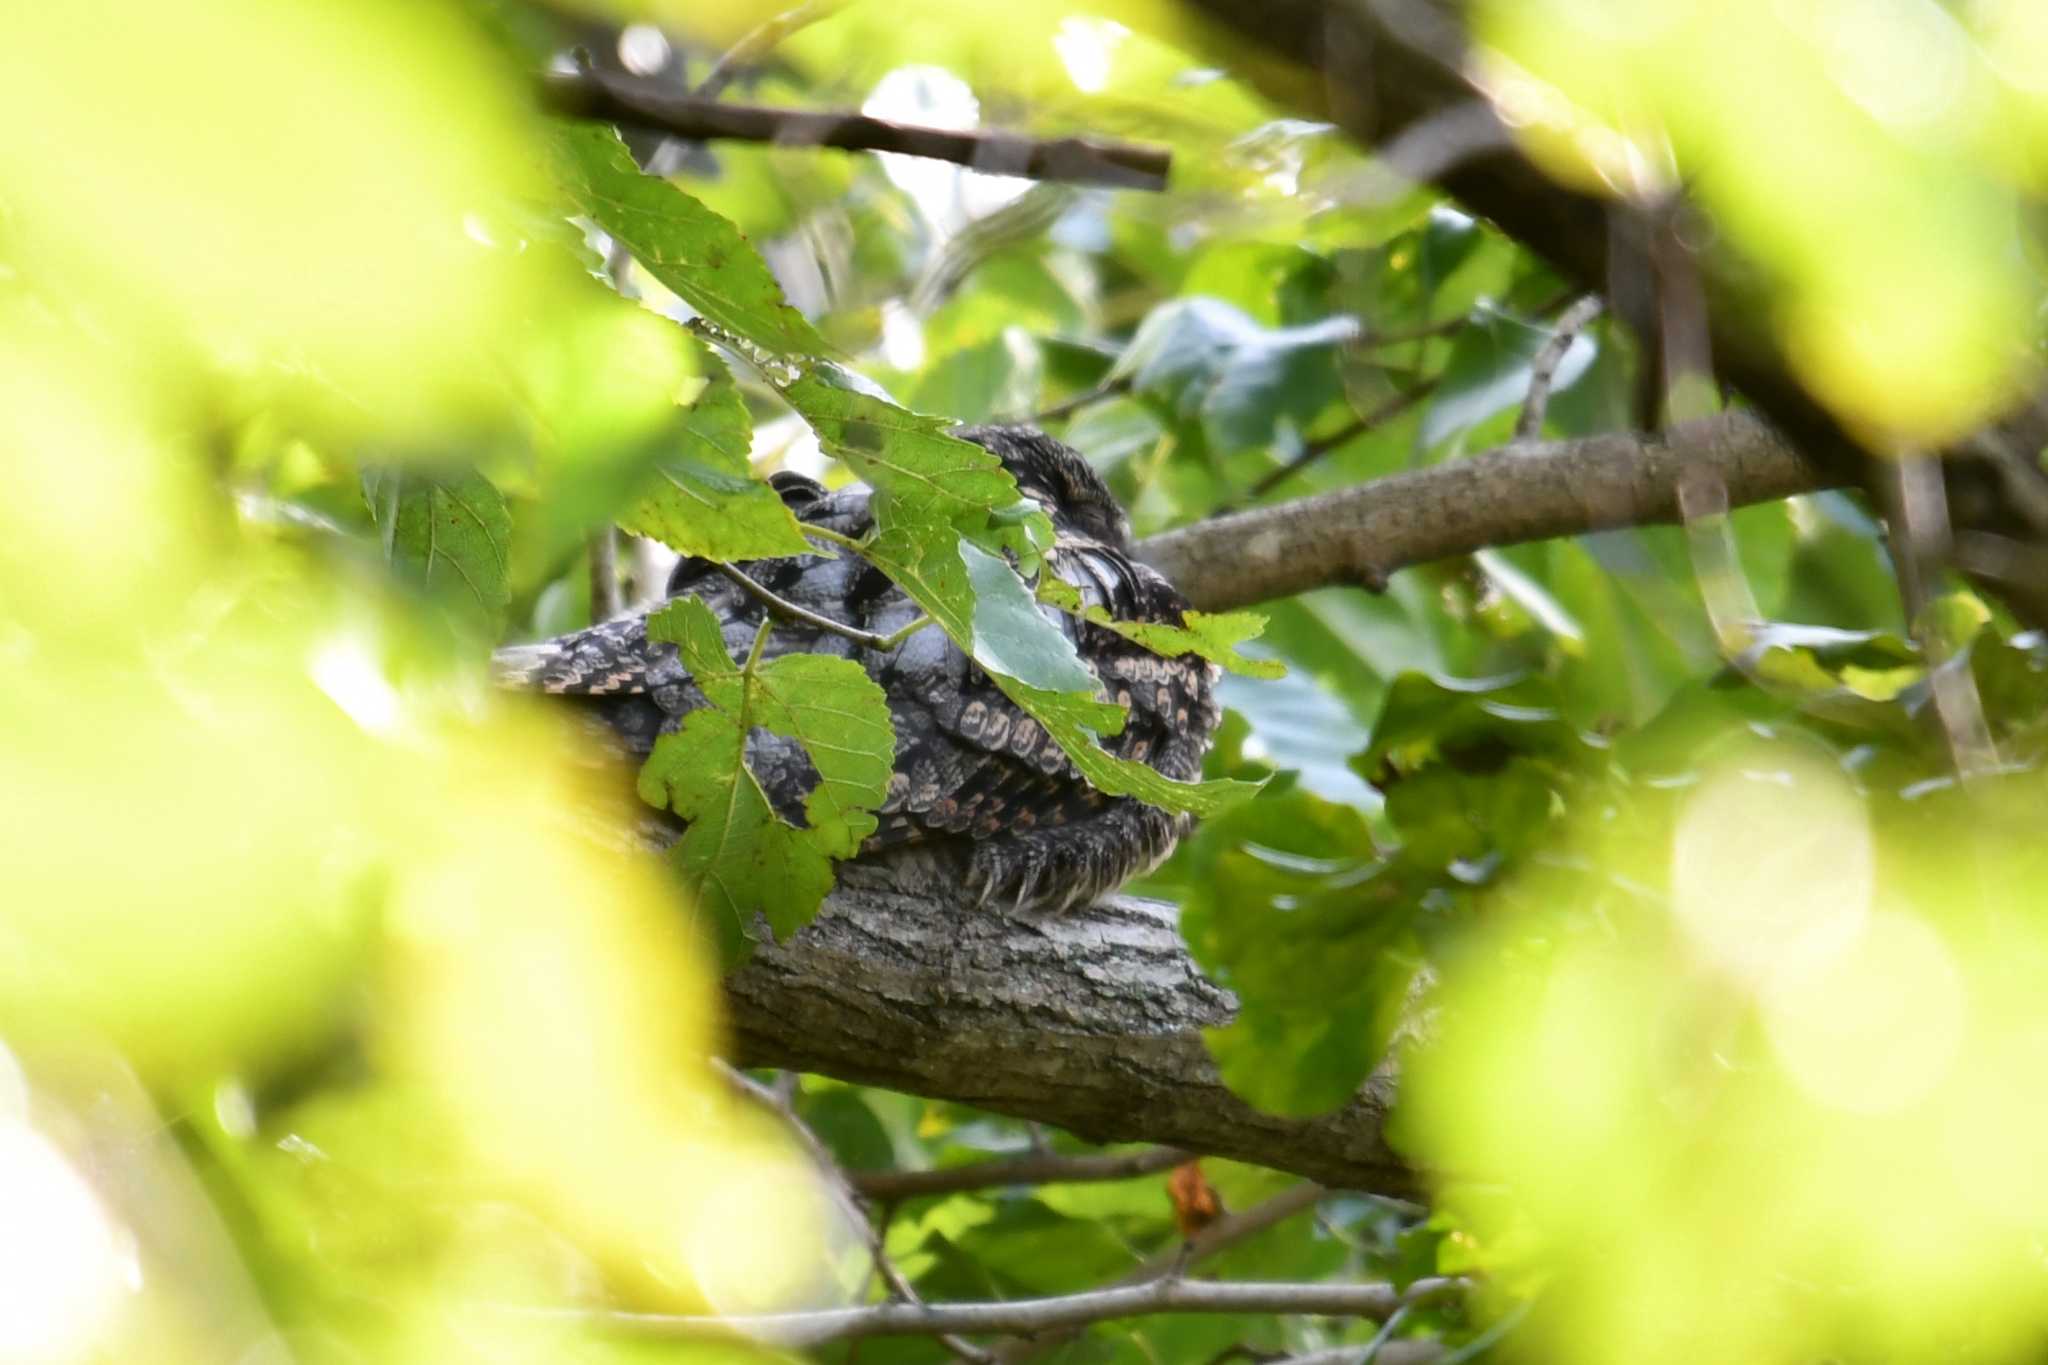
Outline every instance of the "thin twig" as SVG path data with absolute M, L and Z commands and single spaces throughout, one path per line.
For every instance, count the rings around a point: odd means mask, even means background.
M 1130 376 L 1113 376 L 1091 388 L 1043 409 L 1026 419 L 1031 425 L 1041 425 L 1065 417 L 1082 408 L 1120 394 L 1129 388 L 1131 381 Z
M 1898 459 L 1895 472 L 1894 558 L 1906 603 L 1909 627 L 1926 660 L 1931 691 L 1958 776 L 1967 781 L 1997 770 L 2000 762 L 1973 674 L 1955 658 L 1955 642 L 1949 639 L 1928 612 L 1936 577 L 1953 557 L 1953 536 L 1939 458 L 1912 453 Z
M 715 100 L 747 66 L 754 64 L 793 33 L 844 8 L 849 0 L 808 0 L 764 21 L 744 35 L 716 61 L 704 79 L 692 93 L 696 99 Z
M 868 631 L 843 623 L 790 602 L 731 565 L 713 561 L 713 568 L 764 604 L 772 615 L 782 619 L 799 622 L 849 639 L 867 648 L 885 652 L 896 648 L 911 635 L 932 622 L 929 616 L 921 616 L 896 632 L 886 635 Z
M 1365 348 L 1380 348 L 1451 336 L 1471 323 L 1471 314 L 1465 313 L 1436 322 L 1392 331 L 1377 331 L 1369 329 L 1357 344 Z
M 1040 139 L 1000 130 L 967 131 L 901 123 L 848 111 L 817 111 L 724 103 L 670 92 L 592 69 L 550 74 L 542 80 L 543 101 L 552 112 L 571 117 L 599 120 L 693 140 L 719 139 L 895 153 L 957 163 L 986 173 L 1156 191 L 1167 188 L 1171 149 L 1077 137 Z
M 793 1110 L 793 1092 L 763 1085 L 722 1061 L 714 1063 L 732 1086 L 744 1096 L 772 1112 L 804 1147 L 833 1192 L 835 1202 L 864 1236 L 874 1273 L 881 1278 L 896 1302 L 922 1307 L 922 1300 L 885 1251 L 888 1204 L 881 1219 L 871 1223 L 845 1172 L 827 1146 Z M 993 1358 L 978 1346 L 943 1331 L 933 1334 L 957 1356 L 980 1365 Z M 784 1071 L 785 1078 L 796 1073 Z
M 1153 1256 L 1105 1288 L 1110 1291 L 1180 1279 L 1186 1270 L 1316 1205 L 1327 1190 L 1314 1182 L 1303 1182 L 1288 1188 L 1245 1211 L 1225 1217 L 1170 1249 Z M 994 1349 L 993 1358 L 999 1365 L 1018 1365 L 1056 1347 L 1073 1335 L 1075 1328 L 1039 1332 L 1028 1340 L 1012 1341 Z
M 1375 409 L 1336 432 L 1305 445 L 1301 452 L 1285 464 L 1261 477 L 1246 492 L 1240 502 L 1258 499 L 1282 483 L 1309 468 L 1334 451 L 1403 414 L 1429 397 L 1441 383 L 1440 378 L 1432 378 L 1390 398 Z M 1220 515 L 1235 510 L 1235 504 L 1226 504 L 1209 515 Z
M 623 1311 L 569 1312 L 529 1310 L 546 1317 L 573 1317 L 590 1325 L 658 1338 L 689 1339 L 737 1334 L 800 1346 L 879 1336 L 932 1336 L 981 1332 L 1032 1333 L 1042 1342 L 1054 1332 L 1070 1332 L 1101 1321 L 1162 1314 L 1287 1313 L 1380 1320 L 1407 1304 L 1460 1294 L 1469 1286 L 1459 1278 L 1417 1280 L 1404 1292 L 1383 1281 L 1350 1284 L 1315 1282 L 1224 1282 L 1171 1279 L 1047 1298 L 944 1304 L 894 1302 L 839 1309 L 728 1316 L 655 1314 Z
M 1187 1160 L 1189 1154 L 1176 1148 L 1154 1147 L 1131 1153 L 1067 1155 L 1050 1154 L 988 1160 L 955 1167 L 919 1171 L 875 1170 L 848 1173 L 851 1184 L 866 1198 L 894 1200 L 1012 1186 L 1114 1181 L 1165 1171 Z
M 615 528 L 607 524 L 592 534 L 588 545 L 589 605 L 591 623 L 597 624 L 610 620 L 623 610 L 617 567 L 617 534 Z
M 1599 296 L 1587 294 L 1569 307 L 1558 319 L 1550 336 L 1532 359 L 1530 381 L 1522 410 L 1516 425 L 1514 438 L 1518 441 L 1534 439 L 1541 431 L 1556 373 L 1570 347 L 1579 334 L 1602 310 L 1603 304 Z

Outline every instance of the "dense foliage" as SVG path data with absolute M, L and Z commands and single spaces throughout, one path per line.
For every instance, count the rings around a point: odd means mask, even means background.
M 602 1312 L 761 1313 L 883 1298 L 886 1273 L 932 1302 L 1073 1294 L 1175 1253 L 1207 1198 L 1241 1212 L 1297 1183 L 1256 1165 L 924 1194 L 850 1212 L 803 1134 L 846 1170 L 921 1169 L 1086 1145 L 1017 1120 L 814 1075 L 753 1084 L 720 1070 L 717 971 L 810 920 L 884 797 L 892 735 L 880 690 L 844 659 L 733 657 L 700 604 L 657 615 L 711 701 L 636 774 L 639 797 L 694 821 L 667 866 L 629 846 L 636 775 L 593 764 L 586 738 L 485 681 L 490 647 L 580 628 L 612 597 L 658 593 L 664 553 L 736 562 L 805 552 L 808 533 L 764 480 L 781 467 L 874 486 L 879 526 L 859 546 L 1105 789 L 1202 815 L 1196 834 L 1136 890 L 1174 902 L 1192 957 L 1242 1008 L 1207 1044 L 1232 1090 L 1283 1115 L 1332 1110 L 1398 1056 L 1397 1142 L 1431 1181 L 1432 1205 L 1340 1192 L 1202 1262 L 1213 1277 L 1323 1283 L 1470 1276 L 1390 1321 L 1246 1313 L 1116 1319 L 1045 1348 L 1075 1362 L 1277 1359 L 1347 1342 L 1548 1360 L 2010 1358 L 2042 1342 L 2040 1129 L 2047 645 L 1997 598 L 1957 576 L 1902 574 L 1878 508 L 1849 490 L 1479 553 L 1133 636 L 1226 665 L 1224 727 L 1204 782 L 1175 783 L 1096 744 L 1122 721 L 1043 608 L 1074 608 L 1036 567 L 1050 530 L 990 454 L 946 434 L 954 421 L 1037 420 L 1106 474 L 1142 535 L 1461 459 L 1529 434 L 1566 441 L 1734 402 L 1700 374 L 1662 374 L 1627 329 L 1531 252 L 1255 86 L 1255 63 L 1167 8 L 950 10 L 815 4 L 747 60 L 731 99 L 1170 146 L 1176 170 L 1163 194 L 1008 179 L 935 162 L 778 145 L 682 143 L 539 113 L 537 72 L 599 65 L 689 89 L 767 13 L 591 6 L 232 0 L 197 8 L 108 1 L 1 18 L 0 303 L 0 404 L 11 489 L 0 505 L 0 794 L 0 1205 L 0 1360 L 243 1358 L 273 1336 L 303 1360 L 795 1358 L 786 1339 L 636 1336 Z M 1902 452 L 1972 427 L 2023 381 L 2040 280 L 2016 215 L 2036 185 L 2048 105 L 2014 70 L 2044 39 L 2022 5 L 1795 16 L 1760 1 L 1598 24 L 1584 5 L 1473 5 L 1483 86 L 1560 178 L 1645 196 L 1683 181 L 1752 267 L 1756 316 L 1832 412 Z M 743 761 L 751 725 L 799 739 L 822 775 L 802 827 L 777 816 Z M 823 1360 L 939 1361 L 957 1347 L 914 1334 L 816 1347 Z M 1764 53 L 1769 97 L 1715 82 Z M 1948 65 L 1933 95 L 1902 73 L 1930 51 Z

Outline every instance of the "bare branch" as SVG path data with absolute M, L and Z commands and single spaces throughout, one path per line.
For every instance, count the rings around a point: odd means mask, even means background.
M 751 1100 L 770 1110 L 799 1140 L 832 1188 L 833 1195 L 851 1225 L 861 1231 L 875 1271 L 896 1301 L 916 1305 L 923 1301 L 889 1256 L 885 1248 L 886 1228 L 870 1222 L 845 1172 L 827 1146 L 795 1113 L 788 1092 L 763 1086 L 726 1064 L 718 1064 L 730 1084 Z M 988 1354 L 965 1340 L 943 1332 L 937 1338 L 960 1358 L 979 1364 L 990 1359 Z M 793 1081 L 796 1073 L 784 1072 L 784 1077 Z
M 1435 1365 L 1445 1359 L 1445 1348 L 1437 1342 L 1419 1339 L 1397 1341 L 1389 1341 L 1373 1346 L 1353 1346 L 1333 1347 L 1276 1361 L 1273 1365 Z
M 949 1304 L 888 1303 L 842 1309 L 724 1317 L 656 1314 L 615 1311 L 581 1315 L 590 1324 L 653 1337 L 686 1339 L 740 1334 L 799 1346 L 880 1336 L 922 1336 L 992 1332 L 1037 1334 L 1121 1318 L 1162 1314 L 1292 1313 L 1382 1320 L 1401 1306 L 1461 1293 L 1467 1285 L 1458 1279 L 1433 1278 L 1416 1281 L 1405 1293 L 1388 1283 L 1218 1282 L 1172 1279 L 1048 1298 Z
M 1155 1147 L 1133 1153 L 1067 1155 L 1035 1155 L 977 1162 L 962 1166 L 918 1171 L 878 1170 L 848 1173 L 854 1189 L 869 1199 L 896 1201 L 923 1196 L 1012 1186 L 1116 1181 L 1164 1171 L 1188 1160 L 1189 1153 L 1170 1147 Z
M 1559 317 L 1550 336 L 1532 359 L 1530 382 L 1514 434 L 1517 441 L 1532 440 L 1540 435 L 1557 369 L 1580 332 L 1599 315 L 1603 306 L 1599 296 L 1589 294 L 1581 298 Z
M 1246 500 L 1256 499 L 1288 479 L 1309 468 L 1332 452 L 1360 436 L 1385 424 L 1424 401 L 1439 387 L 1440 379 L 1432 378 L 1394 396 L 1336 433 L 1309 443 L 1291 460 L 1261 477 L 1244 494 Z
M 998 130 L 963 131 L 899 123 L 853 112 L 800 110 L 733 104 L 671 93 L 591 69 L 569 74 L 549 74 L 542 83 L 544 102 L 554 112 L 573 117 L 599 120 L 694 140 L 720 139 L 891 152 L 957 163 L 987 173 L 1155 191 L 1167 188 L 1171 149 L 1077 137 L 1040 139 Z
M 1704 463 L 1718 477 L 1734 507 L 1836 486 L 1840 481 L 1753 417 L 1733 413 L 1650 436 L 1622 433 L 1518 446 L 1382 478 L 1350 489 L 1233 514 L 1150 538 L 1138 547 L 1140 556 L 1177 583 L 1195 605 L 1209 611 L 1233 608 L 1330 585 L 1361 585 L 1378 590 L 1398 568 L 1486 548 L 1628 525 L 1677 522 L 1680 475 Z
M 1266 1199 L 1253 1208 L 1217 1221 L 1180 1245 L 1151 1258 L 1105 1288 L 1118 1289 L 1176 1279 L 1192 1267 L 1268 1229 L 1314 1207 L 1327 1190 L 1311 1182 L 1303 1182 Z M 1018 1365 L 1048 1352 L 1075 1334 L 1078 1328 L 1068 1328 L 1002 1344 L 991 1355 L 996 1365 Z

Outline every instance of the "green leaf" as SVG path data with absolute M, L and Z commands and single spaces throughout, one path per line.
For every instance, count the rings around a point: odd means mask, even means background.
M 786 937 L 811 919 L 832 883 L 831 861 L 853 856 L 877 825 L 873 812 L 885 797 L 894 757 L 894 734 L 885 694 L 856 662 L 798 653 L 736 665 L 727 651 L 717 619 L 701 601 L 687 597 L 648 618 L 649 638 L 671 641 L 711 705 L 690 713 L 677 733 L 661 737 L 640 773 L 640 795 L 690 823 L 671 856 L 714 924 L 731 961 L 747 952 L 746 924 L 760 911 L 778 937 Z M 796 741 L 819 777 L 804 801 L 805 825 L 793 825 L 774 809 L 747 760 L 749 741 L 755 729 Z
M 818 366 L 782 389 L 783 395 L 815 431 L 823 448 L 884 496 L 878 515 L 885 527 L 896 521 L 964 523 L 963 529 L 976 529 L 989 512 L 1014 505 L 1020 498 L 1014 481 L 995 455 L 978 445 L 947 434 L 950 421 L 909 412 L 871 391 L 839 367 Z
M 639 495 L 617 520 L 626 530 L 656 539 L 684 554 L 725 561 L 806 554 L 810 547 L 776 490 L 752 475 L 749 458 L 752 422 L 730 374 L 720 373 L 705 387 L 682 419 L 674 452 L 661 459 Z
M 1192 266 L 1182 286 L 1182 293 L 1217 298 L 1236 306 L 1267 327 L 1319 321 L 1333 311 L 1329 295 L 1337 273 L 1328 260 L 1297 245 L 1267 242 L 1222 240 L 1204 250 Z
M 1291 328 L 1264 328 L 1238 308 L 1221 300 L 1197 296 L 1170 300 L 1151 311 L 1111 373 L 1129 380 L 1134 390 L 1164 400 L 1182 419 L 1198 418 L 1210 444 L 1220 451 L 1273 444 L 1284 421 L 1297 429 L 1307 426 L 1342 391 L 1334 361 L 1335 349 L 1359 334 L 1355 320 L 1340 317 Z
M 832 885 L 831 860 L 815 841 L 777 815 L 745 760 L 746 727 L 742 718 L 718 709 L 691 712 L 676 733 L 660 737 L 641 774 L 641 795 L 666 806 L 690 824 L 670 855 L 715 930 L 727 963 L 742 961 L 750 947 L 745 928 L 757 911 L 766 916 L 777 937 L 786 937 L 811 919 Z
M 831 857 L 851 858 L 878 824 L 872 811 L 884 800 L 893 768 L 894 734 L 885 694 L 855 661 L 812 654 L 787 654 L 772 660 L 752 674 L 754 719 L 763 729 L 798 740 L 818 771 L 820 781 L 807 796 L 805 810 L 811 834 Z
M 1080 659 L 1071 639 L 1044 618 L 1030 590 L 1006 561 L 985 551 L 971 541 L 962 540 L 957 543 L 972 593 L 972 657 L 985 667 L 1034 686 L 1060 691 L 1093 693 L 1099 681 Z M 1050 574 L 1041 574 L 1041 582 L 1057 581 Z
M 509 566 L 512 519 L 502 494 L 480 473 L 468 469 L 444 478 L 415 471 L 367 470 L 363 477 L 364 496 L 390 562 L 416 576 L 426 587 L 444 594 L 496 630 L 510 601 Z
M 581 211 L 627 248 L 658 280 L 718 328 L 781 357 L 821 356 L 829 348 L 811 323 L 787 301 L 764 260 L 736 226 L 671 183 L 642 173 L 616 131 L 604 125 L 570 124 L 557 130 L 558 164 L 564 182 Z
M 1319 1113 L 1348 1101 L 1382 1056 L 1419 958 L 1409 936 L 1425 888 L 1377 853 L 1362 814 L 1298 790 L 1245 803 L 1200 827 L 1191 841 L 1181 931 L 1205 973 L 1238 995 L 1241 1011 L 1231 1025 L 1205 1034 L 1226 1084 L 1259 1108 L 1290 1114 Z
M 1577 736 L 1558 711 L 1554 689 L 1537 679 L 1502 678 L 1479 680 L 1438 678 L 1406 672 L 1390 684 L 1369 747 L 1352 760 L 1352 767 L 1369 781 L 1386 781 L 1386 774 L 1411 775 L 1432 762 L 1445 761 L 1465 772 L 1484 773 L 1497 771 L 1515 753 L 1555 753 L 1577 745 Z
M 1249 611 L 1213 614 L 1190 609 L 1184 613 L 1182 625 L 1117 620 L 1099 606 L 1083 606 L 1077 588 L 1049 574 L 1039 579 L 1039 599 L 1112 630 L 1156 653 L 1171 657 L 1193 654 L 1216 663 L 1236 674 L 1270 680 L 1286 676 L 1287 666 L 1279 660 L 1252 658 L 1239 653 L 1234 646 L 1261 635 L 1266 618 Z
M 1534 357 L 1551 338 L 1552 331 L 1496 310 L 1488 310 L 1457 335 L 1440 386 L 1432 396 L 1421 425 L 1419 442 L 1425 450 L 1470 432 L 1484 421 L 1520 403 L 1529 391 Z M 1597 350 L 1592 336 L 1583 333 L 1573 339 L 1553 374 L 1552 392 L 1567 390 L 1588 368 Z

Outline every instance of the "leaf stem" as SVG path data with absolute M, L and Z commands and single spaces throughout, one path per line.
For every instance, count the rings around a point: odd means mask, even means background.
M 773 627 L 772 618 L 765 618 L 758 630 L 743 668 L 744 673 L 752 675 L 756 670 Z
M 923 613 L 901 628 L 885 637 L 881 649 L 895 649 L 924 628 L 934 623 L 934 619 L 929 613 Z
M 886 651 L 894 649 L 916 632 L 931 623 L 931 616 L 924 615 L 891 634 L 885 635 L 860 629 L 790 602 L 731 565 L 714 562 L 714 568 L 763 604 L 768 610 L 770 617 L 799 622 L 820 630 L 839 635 L 871 649 Z M 762 642 L 757 639 L 755 651 L 757 657 Z M 770 622 L 764 621 L 762 630 L 767 631 Z
M 854 538 L 818 525 L 807 523 L 799 523 L 800 528 L 804 534 L 856 553 L 863 551 L 863 543 Z

